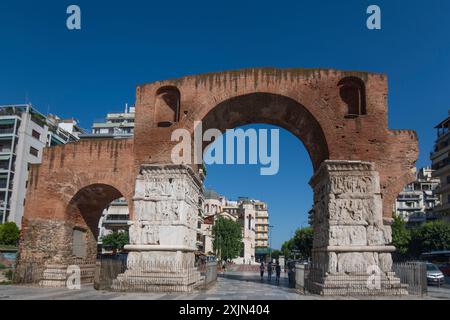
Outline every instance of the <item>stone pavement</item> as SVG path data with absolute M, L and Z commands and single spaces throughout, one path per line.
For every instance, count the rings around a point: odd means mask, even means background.
M 294 289 L 288 288 L 288 281 L 284 274 L 279 285 L 276 285 L 274 279 L 269 283 L 266 277 L 262 283 L 258 274 L 252 273 L 244 273 L 228 272 L 224 275 L 219 275 L 217 284 L 206 290 L 200 290 L 190 294 L 178 293 L 126 293 L 102 291 L 95 291 L 92 286 L 82 286 L 81 290 L 69 290 L 65 288 L 44 288 L 28 286 L 0 286 L 0 300 L 116 300 L 124 299 L 128 300 L 308 300 L 331 299 L 361 299 L 357 297 L 323 297 L 315 295 L 299 295 Z M 422 299 L 450 299 L 450 289 L 446 288 L 430 288 L 428 296 Z M 392 299 L 421 299 L 420 297 L 408 296 L 401 298 L 395 297 Z

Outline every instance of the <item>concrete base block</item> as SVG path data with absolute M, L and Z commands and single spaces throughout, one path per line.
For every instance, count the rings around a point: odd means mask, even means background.
M 192 292 L 194 289 L 203 285 L 205 280 L 204 278 L 196 268 L 192 268 L 176 272 L 164 271 L 150 271 L 135 269 L 126 271 L 117 277 L 117 279 L 113 281 L 112 290 L 116 291 L 135 292 Z

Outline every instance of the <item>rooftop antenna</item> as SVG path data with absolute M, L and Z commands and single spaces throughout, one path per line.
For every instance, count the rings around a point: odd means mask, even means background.
M 125 113 L 128 113 L 128 103 L 126 103 L 125 106 Z

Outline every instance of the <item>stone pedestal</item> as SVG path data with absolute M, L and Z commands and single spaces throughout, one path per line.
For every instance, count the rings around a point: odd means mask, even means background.
M 68 273 L 68 268 L 72 265 L 63 264 L 47 264 L 45 268 L 42 273 L 42 277 L 39 283 L 40 286 L 45 287 L 66 287 L 68 278 L 72 273 Z M 80 284 L 90 284 L 94 282 L 94 278 L 96 266 L 94 262 L 90 264 L 82 264 L 84 265 L 72 264 L 74 266 L 79 268 Z
M 395 250 L 391 243 L 391 227 L 383 223 L 382 201 L 381 197 L 379 177 L 373 163 L 358 161 L 325 161 L 310 181 L 311 186 L 314 190 L 314 216 L 313 266 L 307 279 L 309 289 L 315 293 L 326 295 L 347 295 L 351 294 L 368 295 L 392 295 L 407 294 L 405 288 L 400 285 L 400 281 L 391 270 L 392 266 L 391 252 Z
M 196 270 L 194 252 L 196 248 L 197 223 L 199 212 L 199 200 L 202 182 L 190 167 L 181 165 L 143 165 L 137 178 L 134 202 L 134 218 L 129 227 L 130 244 L 125 247 L 129 252 L 127 263 L 127 270 L 113 282 L 113 289 L 123 291 L 140 291 L 183 292 L 190 291 L 202 282 L 201 274 Z

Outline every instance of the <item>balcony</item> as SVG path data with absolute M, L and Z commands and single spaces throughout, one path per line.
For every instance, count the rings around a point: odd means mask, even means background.
M 126 206 L 128 205 L 126 200 L 124 198 L 120 198 L 118 199 L 117 199 L 111 202 L 111 205 L 118 206 Z
M 420 211 L 421 208 L 417 207 L 397 207 L 397 210 L 400 211 Z
M 6 189 L 7 187 L 7 181 L 6 179 L 2 179 L 1 181 L 0 179 L 0 189 Z
M 10 128 L 0 128 L 0 134 L 3 135 L 10 135 L 14 134 L 14 128 L 12 127 Z
M 417 195 L 399 195 L 397 199 L 399 201 L 420 201 L 421 197 Z
M 129 217 L 129 215 L 107 215 L 103 221 L 103 225 L 116 225 L 114 226 L 121 225 L 128 225 Z
M 435 147 L 435 148 L 434 152 L 431 152 L 430 155 L 430 160 L 432 161 L 440 156 L 446 152 L 449 152 L 450 150 L 450 143 L 449 145 L 439 148 Z

